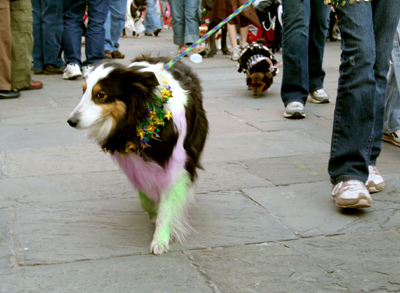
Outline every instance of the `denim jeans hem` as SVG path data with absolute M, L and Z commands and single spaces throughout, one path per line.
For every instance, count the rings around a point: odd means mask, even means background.
M 287 102 L 283 104 L 285 105 L 283 106 L 287 107 L 288 104 L 292 102 L 299 102 L 305 106 L 304 100 L 303 99 L 297 100 L 299 99 L 294 99 L 292 100 L 285 101 Z
M 314 89 L 310 89 L 309 91 L 310 93 L 316 91 L 320 89 L 321 89 L 325 88 L 322 86 L 320 87 L 318 87 Z
M 189 34 L 185 36 L 185 43 L 194 43 L 199 39 L 199 35 L 197 34 Z
M 384 132 L 387 133 L 392 133 L 400 130 L 400 127 L 396 127 L 396 128 L 389 129 L 386 131 Z
M 334 186 L 335 185 L 339 183 L 344 181 L 355 180 L 362 182 L 364 185 L 367 180 L 367 178 L 363 178 L 358 176 L 352 175 L 343 175 L 336 178 L 335 179 L 331 178 L 331 182 Z
M 185 36 L 174 36 L 174 44 L 180 46 L 185 45 Z

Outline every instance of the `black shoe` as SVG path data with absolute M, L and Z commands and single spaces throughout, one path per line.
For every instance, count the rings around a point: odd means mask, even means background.
M 20 92 L 16 90 L 14 90 L 8 91 L 0 90 L 0 99 L 9 99 L 18 98 L 20 96 Z
M 65 66 L 55 67 L 57 66 L 50 65 L 46 65 L 44 70 L 44 74 L 46 75 L 63 74 L 63 72 L 65 68 Z
M 34 74 L 43 74 L 44 72 L 44 70 L 42 69 L 35 69 L 34 72 Z
M 161 29 L 156 29 L 153 33 L 157 38 L 158 35 L 161 31 Z

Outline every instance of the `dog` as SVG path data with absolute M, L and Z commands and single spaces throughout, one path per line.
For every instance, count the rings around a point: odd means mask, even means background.
M 129 0 L 127 4 L 126 16 L 126 20 L 125 27 L 123 30 L 122 35 L 124 37 L 126 37 L 126 31 L 125 28 L 129 28 L 132 32 L 133 37 L 139 37 L 139 34 L 143 32 L 145 30 L 142 21 L 141 17 L 146 8 L 147 3 L 146 0 Z
M 209 47 L 210 47 L 205 56 L 206 57 L 210 58 L 214 57 L 218 50 L 217 51 L 216 40 L 216 34 L 218 33 L 214 33 L 205 41 L 207 42 Z M 227 26 L 225 25 L 220 28 L 221 34 L 221 50 L 224 56 L 225 55 L 230 55 L 230 52 L 227 46 L 226 37 L 227 39 Z M 211 13 L 212 9 L 217 9 L 214 4 L 215 0 L 202 0 L 201 3 L 201 7 L 202 7 L 209 13 Z M 213 28 L 219 24 L 217 20 L 211 20 L 211 22 L 207 24 L 207 30 L 204 34 L 209 30 L 213 29 Z
M 262 92 L 268 90 L 273 83 L 273 78 L 279 71 L 277 67 L 277 61 L 274 57 L 272 52 L 269 48 L 265 46 L 265 40 L 259 39 L 248 46 L 242 51 L 239 60 L 239 72 L 246 72 L 246 83 L 248 90 L 252 90 L 254 96 L 259 96 Z
M 202 100 L 202 89 L 199 78 L 187 65 L 179 61 L 170 69 L 164 70 L 163 65 L 171 60 L 165 57 L 152 57 L 143 55 L 138 57 L 128 66 L 113 62 L 103 62 L 95 65 L 83 84 L 83 97 L 68 119 L 69 125 L 79 129 L 86 129 L 89 138 L 97 142 L 103 151 L 110 154 L 113 159 L 126 174 L 133 186 L 138 191 L 142 208 L 148 213 L 150 221 L 155 223 L 155 230 L 149 252 L 158 255 L 168 251 L 170 240 L 183 242 L 187 234 L 191 229 L 188 216 L 188 207 L 193 197 L 193 186 L 197 177 L 197 171 L 201 166 L 200 159 L 208 132 L 208 122 Z

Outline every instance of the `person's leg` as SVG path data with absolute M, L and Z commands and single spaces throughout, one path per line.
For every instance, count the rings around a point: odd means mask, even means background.
M 44 60 L 42 42 L 43 44 L 42 37 L 42 0 L 32 0 L 31 3 L 32 3 L 33 29 L 33 37 L 34 41 L 32 57 L 34 64 L 34 70 L 44 70 Z
M 185 43 L 187 44 L 191 44 L 195 42 L 199 39 L 199 31 L 200 21 L 198 12 L 199 10 L 200 0 L 185 0 L 184 2 L 185 24 Z
M 391 133 L 400 130 L 400 21 L 399 23 L 394 41 L 394 47 L 391 54 L 392 68 L 389 76 L 387 89 L 386 92 L 386 103 L 385 118 L 384 129 L 386 133 Z
M 147 4 L 146 15 L 145 19 L 146 27 L 145 33 L 151 33 L 154 31 L 158 29 L 162 29 L 160 22 L 156 14 L 155 7 L 155 0 L 147 0 Z
M 109 10 L 109 6 L 110 0 L 90 0 L 87 2 L 88 6 L 88 19 L 89 19 L 87 31 L 85 36 L 86 42 L 85 47 L 86 59 L 83 63 L 84 66 L 89 65 L 103 60 L 104 56 L 104 47 L 105 33 L 104 24 L 106 20 Z
M 282 40 L 282 50 L 284 69 L 281 90 L 281 97 L 285 107 L 291 102 L 299 102 L 305 105 L 309 91 L 308 47 L 310 14 L 310 0 L 299 1 L 297 0 L 283 0 L 283 17 Z
M 111 23 L 111 27 L 110 31 L 111 33 L 111 38 L 113 46 L 111 52 L 116 51 L 118 51 L 119 47 L 119 45 L 118 41 L 121 35 L 124 28 L 126 14 L 127 0 L 114 0 L 110 2 Z
M 232 50 L 236 49 L 238 47 L 237 42 L 237 34 L 236 25 L 228 23 L 227 24 L 227 29 L 229 38 L 232 48 Z
M 11 91 L 11 39 L 10 2 L 9 0 L 0 0 L 0 3 L 3 7 L 2 17 L 0 17 L 0 69 L 1 67 L 0 74 L 0 91 Z
M 65 65 L 60 58 L 59 60 L 60 49 L 61 51 L 62 26 L 62 1 L 58 0 L 41 0 L 42 4 L 42 35 L 43 57 L 43 61 L 44 65 L 53 65 L 58 67 Z
M 64 59 L 67 64 L 72 63 L 79 65 L 79 67 L 82 67 L 81 54 L 81 38 L 83 33 L 82 29 L 83 17 L 85 12 L 86 6 L 86 0 L 64 0 L 64 8 L 63 12 L 64 26 L 63 45 L 64 51 Z
M 375 54 L 375 40 L 373 26 L 373 16 L 371 3 L 362 1 L 350 5 L 338 6 L 336 10 L 338 17 L 338 22 L 342 37 L 341 42 L 342 51 L 341 58 L 340 73 L 334 118 L 330 157 L 328 170 L 333 184 L 350 180 L 357 180 L 365 183 L 369 175 L 368 166 L 371 146 L 370 141 L 374 123 L 376 88 L 376 83 L 374 74 Z
M 246 27 L 241 27 L 239 28 L 240 32 L 241 39 L 240 43 L 240 47 L 241 45 L 242 47 L 246 45 L 247 44 L 247 40 L 249 28 L 249 26 L 244 26 Z
M 33 47 L 32 24 L 33 22 L 31 0 L 20 0 L 10 2 L 11 8 L 11 25 L 12 45 L 11 68 L 11 73 L 12 89 L 23 89 L 29 87 L 31 84 L 31 74 L 32 52 Z
M 372 146 L 369 165 L 376 166 L 376 161 L 381 151 L 384 124 L 385 102 L 385 97 L 387 82 L 387 74 L 390 66 L 389 59 L 393 46 L 393 42 L 400 15 L 400 0 L 392 0 L 389 2 L 383 0 L 372 2 L 374 21 L 374 26 L 376 49 L 377 55 L 374 70 L 376 82 L 376 94 L 375 113 L 375 117 L 372 140 Z
M 105 52 L 106 50 L 112 52 L 113 48 L 113 44 L 111 38 L 111 12 L 109 11 L 104 25 L 105 31 L 105 41 L 104 48 Z M 112 4 L 114 0 L 111 0 L 110 3 L 110 8 Z
M 308 57 L 309 67 L 309 92 L 313 92 L 319 89 L 323 89 L 323 83 L 325 75 L 325 72 L 322 67 L 323 58 L 325 45 L 328 31 L 329 21 L 329 16 L 331 9 L 329 6 L 325 5 L 323 1 L 317 0 L 311 0 L 311 13 L 309 29 Z
M 185 43 L 185 24 L 184 5 L 184 1 L 182 0 L 170 0 L 169 2 L 170 4 L 172 19 L 173 26 L 174 44 L 180 46 L 184 45 Z

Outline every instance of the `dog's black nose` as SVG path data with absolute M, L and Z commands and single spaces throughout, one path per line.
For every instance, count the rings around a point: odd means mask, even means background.
M 67 122 L 68 122 L 68 124 L 72 127 L 76 127 L 78 123 L 79 120 L 77 118 L 73 117 L 72 117 L 70 118 L 69 118 Z

